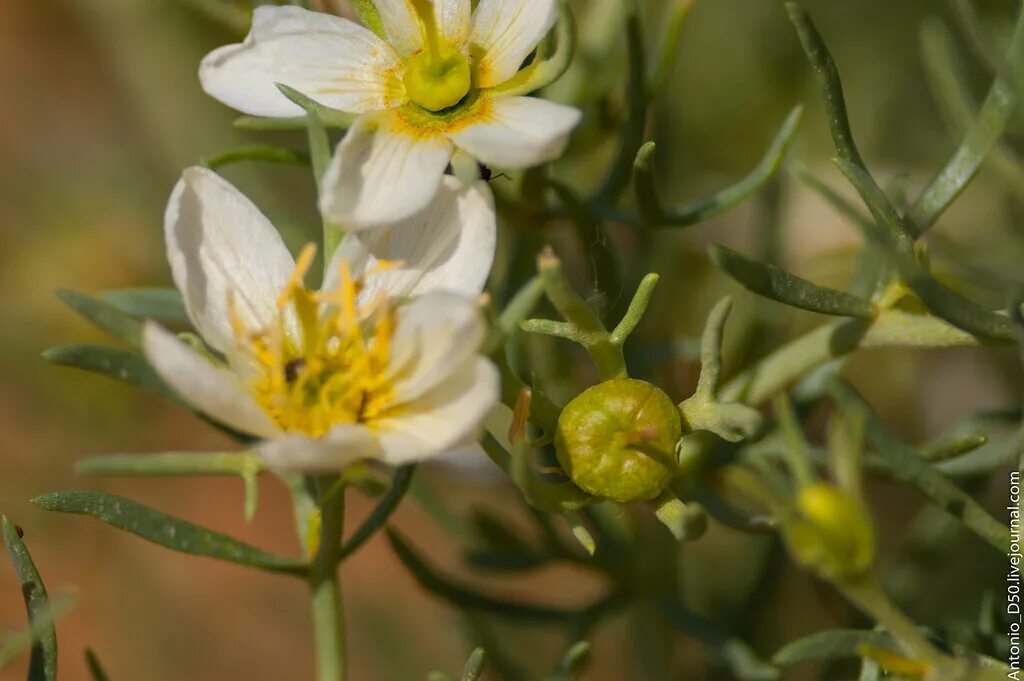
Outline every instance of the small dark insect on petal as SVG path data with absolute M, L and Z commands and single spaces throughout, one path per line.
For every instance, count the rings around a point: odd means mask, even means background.
M 302 358 L 298 358 L 288 362 L 284 367 L 284 375 L 287 382 L 292 383 L 297 380 L 299 370 L 302 369 L 305 364 L 305 360 Z
M 478 163 L 479 169 L 480 178 L 485 181 L 489 181 L 492 177 L 493 173 L 491 169 L 482 163 Z

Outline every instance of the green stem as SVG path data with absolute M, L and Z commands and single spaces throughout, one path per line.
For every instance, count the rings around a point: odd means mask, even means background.
M 954 661 L 934 647 L 920 631 L 915 623 L 894 605 L 881 589 L 874 579 L 869 579 L 862 582 L 850 583 L 836 585 L 846 598 L 884 627 L 895 638 L 910 657 L 933 666 L 945 666 Z
M 856 348 L 856 341 L 845 343 L 836 343 L 836 337 L 841 337 L 840 329 L 852 327 L 861 323 L 846 321 L 840 323 L 821 326 L 781 347 L 769 355 L 755 366 L 728 382 L 721 390 L 719 399 L 724 402 L 742 401 L 749 404 L 760 404 L 811 370 L 833 359 L 846 354 Z
M 973 335 L 956 328 L 942 320 L 932 316 L 905 312 L 899 309 L 885 309 L 872 321 L 847 319 L 820 326 L 777 349 L 752 367 L 727 383 L 720 392 L 719 399 L 723 402 L 741 401 L 753 405 L 760 404 L 816 368 L 832 360 L 846 356 L 861 347 L 893 347 L 916 348 L 967 347 L 981 345 L 982 341 Z
M 338 570 L 344 515 L 344 489 L 332 489 L 336 477 L 328 476 L 316 480 L 318 501 L 321 517 L 320 542 L 310 573 L 311 598 L 317 653 L 317 681 L 345 681 L 345 652 L 344 623 L 341 588 Z

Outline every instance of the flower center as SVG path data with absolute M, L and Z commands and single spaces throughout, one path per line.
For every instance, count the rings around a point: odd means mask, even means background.
M 468 93 L 471 86 L 471 74 L 468 60 L 456 51 L 444 48 L 438 56 L 426 50 L 416 55 L 407 63 L 404 82 L 407 93 L 412 101 L 427 110 L 435 112 L 457 105 Z
M 385 302 L 360 310 L 356 298 L 363 282 L 353 280 L 347 262 L 342 260 L 340 285 L 335 291 L 314 292 L 304 286 L 303 279 L 315 255 L 315 247 L 311 243 L 301 253 L 292 276 L 278 299 L 278 323 L 272 328 L 248 334 L 236 320 L 235 331 L 241 348 L 256 370 L 250 386 L 258 403 L 282 430 L 320 437 L 337 424 L 373 422 L 391 399 L 392 387 L 387 374 L 395 317 Z M 294 312 L 298 327 L 298 340 L 288 333 L 288 308 Z
M 457 50 L 443 41 L 436 21 L 433 4 L 427 0 L 411 0 L 419 18 L 426 49 L 415 55 L 407 62 L 404 83 L 407 93 L 412 101 L 427 110 L 437 112 L 459 103 L 470 91 L 472 84 L 472 75 L 468 59 Z

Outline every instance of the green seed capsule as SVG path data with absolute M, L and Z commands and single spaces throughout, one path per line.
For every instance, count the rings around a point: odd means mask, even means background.
M 681 420 L 677 407 L 665 393 L 648 383 L 632 379 L 614 379 L 589 388 L 570 402 L 560 414 L 555 441 L 556 453 L 560 463 L 577 486 L 592 495 L 621 503 L 649 500 L 658 496 L 671 482 L 677 470 L 675 447 L 681 436 Z

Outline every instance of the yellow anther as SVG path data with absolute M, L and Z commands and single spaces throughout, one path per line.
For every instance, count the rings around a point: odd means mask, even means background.
M 295 267 L 288 281 L 279 296 L 277 301 L 277 305 L 280 310 L 286 307 L 289 301 L 293 296 L 294 291 L 304 287 L 304 279 L 310 268 L 315 257 L 317 249 L 315 244 L 309 243 L 302 250 L 297 258 Z

